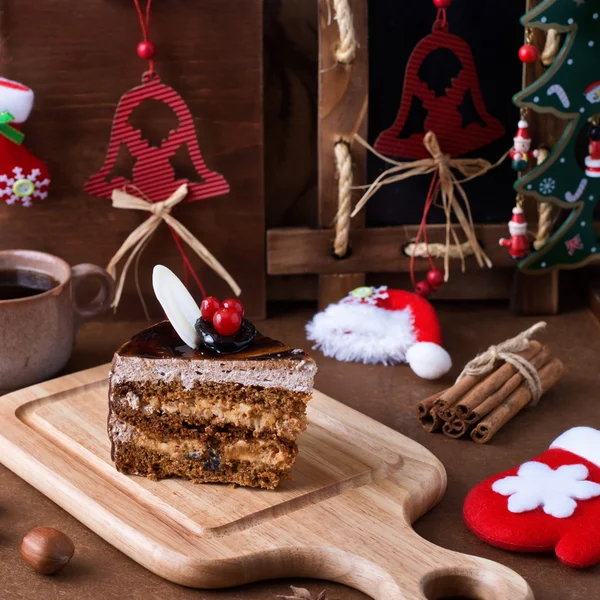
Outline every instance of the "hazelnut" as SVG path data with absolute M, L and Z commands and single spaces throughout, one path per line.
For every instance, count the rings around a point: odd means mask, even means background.
M 47 527 L 40 527 L 32 530 L 26 534 L 21 543 L 20 548 L 20 552 L 23 559 L 28 565 L 41 574 L 53 574 L 58 572 L 66 566 L 70 561 L 74 553 L 74 545 L 70 538 L 60 531 Z

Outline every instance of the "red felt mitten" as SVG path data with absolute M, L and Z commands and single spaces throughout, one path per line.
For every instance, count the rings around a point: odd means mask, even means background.
M 23 144 L 24 136 L 20 130 L 21 124 L 27 120 L 33 106 L 34 94 L 32 90 L 21 84 L 4 78 L 0 78 L 0 199 L 9 204 L 20 203 L 24 206 L 30 206 L 34 200 L 44 200 L 47 196 L 50 183 L 49 173 L 45 164 L 27 150 Z
M 358 361 L 370 364 L 386 364 L 408 363 L 416 374 L 425 379 L 438 379 L 452 367 L 450 356 L 442 347 L 441 328 L 434 309 L 428 301 L 416 294 L 402 290 L 383 288 L 360 287 L 338 303 L 330 305 L 325 311 L 318 313 L 306 327 L 308 339 L 315 342 L 325 355 L 346 362 Z
M 586 427 L 578 427 L 567 431 L 552 444 L 549 450 L 534 460 L 486 480 L 471 491 L 464 504 L 464 516 L 467 526 L 479 537 L 492 545 L 509 550 L 529 552 L 545 552 L 554 550 L 561 561 L 571 567 L 580 568 L 591 566 L 600 562 L 600 431 Z

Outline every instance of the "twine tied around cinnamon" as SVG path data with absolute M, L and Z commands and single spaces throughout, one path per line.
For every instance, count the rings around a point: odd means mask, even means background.
M 233 278 L 212 254 L 185 226 L 172 216 L 171 212 L 173 208 L 183 201 L 188 193 L 188 184 L 182 184 L 169 198 L 163 201 L 154 203 L 132 195 L 123 190 L 114 190 L 112 194 L 113 208 L 145 211 L 151 213 L 150 217 L 141 224 L 130 234 L 111 260 L 106 269 L 117 281 L 117 288 L 112 308 L 117 309 L 121 298 L 129 269 L 134 259 L 138 260 L 147 243 L 163 221 L 212 269 L 227 282 L 237 296 L 241 295 L 241 289 Z M 130 253 L 120 275 L 117 280 L 117 266 L 124 256 Z
M 445 280 L 448 281 L 449 275 L 451 237 L 457 246 L 463 262 L 464 255 L 452 225 L 452 214 L 455 215 L 465 235 L 479 266 L 492 268 L 493 264 L 477 240 L 468 197 L 462 186 L 467 182 L 484 175 L 498 166 L 507 158 L 508 151 L 495 165 L 483 158 L 467 159 L 453 158 L 442 151 L 435 133 L 431 131 L 424 136 L 424 146 L 431 157 L 408 162 L 398 162 L 378 152 L 357 134 L 354 138 L 372 153 L 392 166 L 377 177 L 371 185 L 357 187 L 367 190 L 353 211 L 352 217 L 356 216 L 376 192 L 384 186 L 399 182 L 415 176 L 433 174 L 438 176 L 442 207 L 446 216 L 446 232 L 444 264 Z M 460 180 L 453 171 L 460 173 L 464 177 Z M 464 208 L 459 201 L 459 197 L 463 200 Z
M 497 345 L 492 345 L 484 352 L 478 355 L 467 364 L 458 378 L 457 382 L 468 375 L 475 376 L 484 375 L 494 370 L 497 361 L 503 361 L 512 365 L 523 377 L 531 391 L 532 399 L 530 403 L 532 407 L 537 405 L 542 395 L 542 384 L 537 370 L 529 361 L 518 354 L 525 351 L 530 347 L 530 342 L 535 335 L 546 328 L 546 322 L 540 322 L 516 336 Z

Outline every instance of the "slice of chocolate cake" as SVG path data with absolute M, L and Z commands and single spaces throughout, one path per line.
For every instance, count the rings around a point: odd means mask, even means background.
M 192 347 L 184 343 L 171 322 L 163 322 L 136 335 L 115 353 L 110 376 L 108 433 L 112 443 L 112 458 L 121 472 L 146 476 L 157 479 L 176 476 L 203 482 L 220 482 L 273 489 L 289 473 L 297 454 L 296 438 L 306 427 L 306 403 L 310 400 L 316 368 L 314 361 L 305 353 L 255 333 L 248 338 L 248 331 L 255 331 L 247 321 L 240 331 L 242 338 L 231 335 L 222 336 L 205 320 L 197 324 L 198 336 Z M 181 290 L 169 279 L 170 293 L 181 294 Z M 201 341 L 207 338 L 210 348 Z

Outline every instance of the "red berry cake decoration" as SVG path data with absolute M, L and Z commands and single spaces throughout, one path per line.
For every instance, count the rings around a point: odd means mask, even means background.
M 192 348 L 205 348 L 220 354 L 228 354 L 238 352 L 248 347 L 257 335 L 255 326 L 243 316 L 245 311 L 242 302 L 235 298 L 228 298 L 222 301 L 213 296 L 206 297 L 199 307 L 185 286 L 173 272 L 161 265 L 156 265 L 153 274 L 153 285 L 156 296 L 176 332 L 186 344 Z

